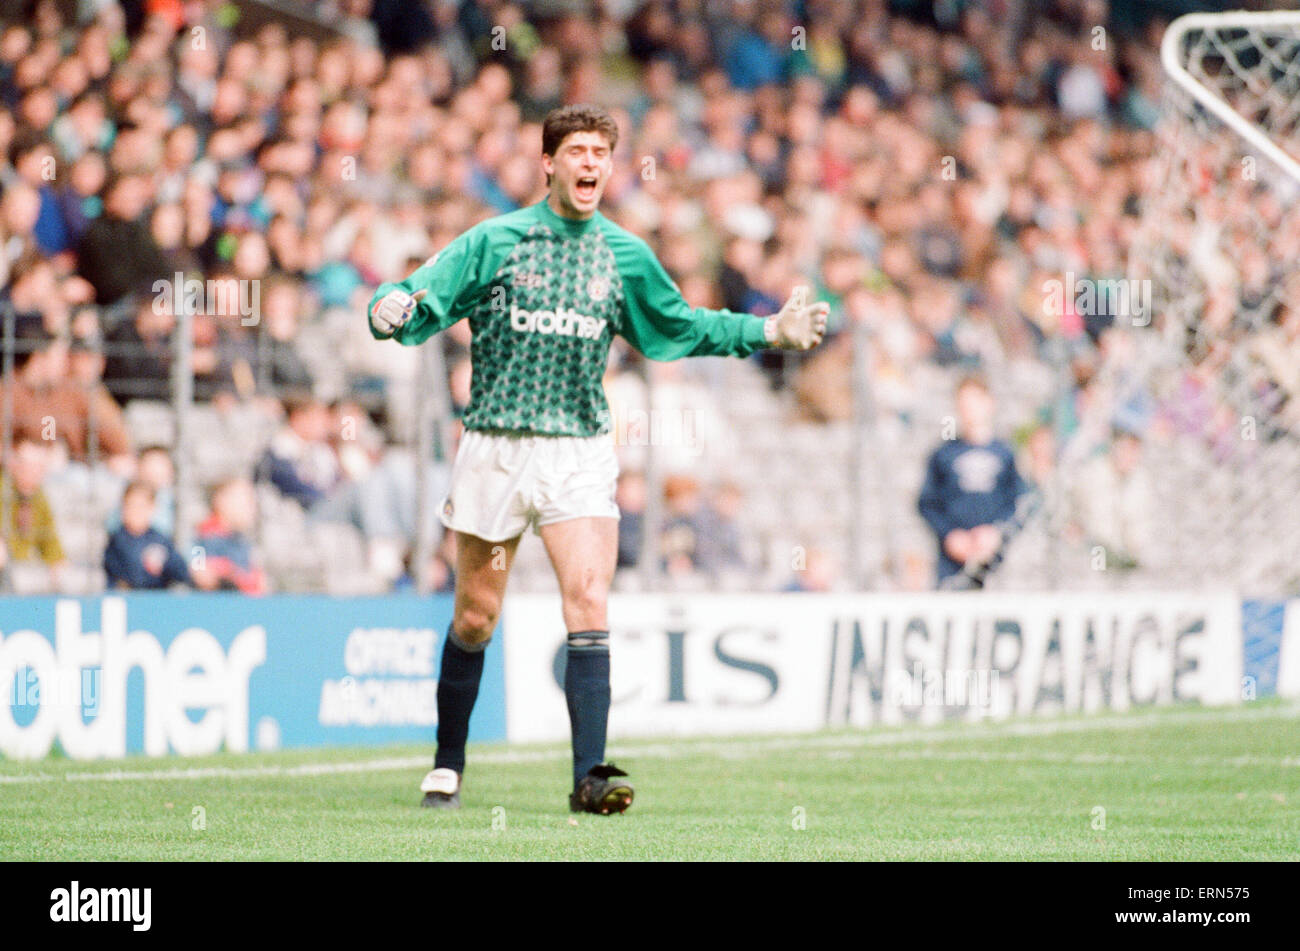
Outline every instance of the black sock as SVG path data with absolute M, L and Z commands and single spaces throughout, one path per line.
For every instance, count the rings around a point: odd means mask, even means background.
M 437 734 L 437 750 L 433 768 L 450 768 L 463 775 L 465 764 L 465 749 L 470 717 L 478 693 L 484 662 L 484 651 L 488 642 L 473 646 L 462 644 L 450 626 L 443 650 L 436 696 L 438 717 Z
M 603 629 L 568 633 L 565 692 L 571 727 L 575 786 L 588 771 L 604 760 L 608 713 L 611 701 L 610 684 L 609 632 Z

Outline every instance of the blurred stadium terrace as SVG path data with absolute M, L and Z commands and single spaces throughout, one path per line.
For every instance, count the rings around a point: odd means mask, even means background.
M 1019 473 L 1041 498 L 987 586 L 1005 589 L 1197 589 L 1221 583 L 1261 597 L 1300 593 L 1300 529 L 1295 503 L 1300 342 L 1296 201 L 1262 160 L 1259 183 L 1213 192 L 1209 217 L 1250 212 L 1206 266 L 1187 203 L 1143 217 L 1159 196 L 1178 192 L 1159 120 L 1171 110 L 1158 45 L 1171 19 L 1208 4 L 1090 0 L 767 0 L 304 2 L 38 2 L 0 3 L 0 282 L 3 317 L 6 592 L 90 594 L 105 590 L 104 555 L 129 482 L 153 487 L 153 524 L 215 588 L 350 595 L 450 589 L 449 545 L 436 518 L 469 389 L 469 327 L 460 324 L 424 348 L 373 342 L 364 309 L 377 284 L 402 277 L 475 222 L 541 200 L 540 119 L 558 104 L 592 101 L 613 108 L 623 131 L 602 212 L 647 239 L 692 304 L 770 315 L 801 280 L 832 303 L 832 336 L 817 351 L 653 365 L 616 340 L 606 383 L 621 462 L 619 591 L 921 591 L 935 586 L 936 541 L 918 509 L 928 455 L 951 434 L 957 381 L 979 373 L 996 399 L 995 432 L 1015 448 Z M 1155 280 L 1147 312 L 1112 305 L 1050 307 L 1048 286 L 1076 280 Z M 522 544 L 511 591 L 549 591 L 555 584 L 540 543 Z M 1300 157 L 1294 112 L 1273 118 L 1283 148 Z

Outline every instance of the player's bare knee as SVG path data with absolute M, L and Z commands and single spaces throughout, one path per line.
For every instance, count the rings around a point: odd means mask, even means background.
M 497 613 L 480 607 L 468 606 L 458 610 L 453 621 L 453 626 L 458 639 L 468 644 L 477 645 L 490 639 L 496 626 Z
M 593 583 L 588 585 L 577 586 L 564 593 L 564 603 L 567 614 L 581 618 L 584 625 L 601 626 L 606 613 L 608 591 L 605 585 Z

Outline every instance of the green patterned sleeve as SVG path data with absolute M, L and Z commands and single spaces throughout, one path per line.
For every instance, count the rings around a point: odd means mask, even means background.
M 615 256 L 624 287 L 625 313 L 621 334 L 640 352 L 652 360 L 669 361 L 688 356 L 746 356 L 768 346 L 764 338 L 764 318 L 753 315 L 690 306 L 647 244 L 629 233 L 611 229 L 606 234 Z
M 367 322 L 375 339 L 389 339 L 388 335 L 380 334 L 369 320 L 370 311 L 384 295 L 395 288 L 413 294 L 426 289 L 427 295 L 420 300 L 410 320 L 390 337 L 403 345 L 418 345 L 468 315 L 468 307 L 482 290 L 484 269 L 485 230 L 481 225 L 465 231 L 401 282 L 385 282 L 378 287 L 367 308 Z

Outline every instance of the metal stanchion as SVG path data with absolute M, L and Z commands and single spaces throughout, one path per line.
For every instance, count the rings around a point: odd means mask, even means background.
M 646 387 L 647 425 L 644 479 L 645 485 L 645 505 L 642 520 L 639 573 L 644 591 L 656 591 L 661 583 L 660 561 L 661 557 L 660 546 L 663 517 L 663 475 L 655 448 L 652 443 L 655 399 L 655 384 L 647 362 L 642 360 L 640 371 Z
M 192 416 L 194 385 L 193 368 L 193 313 L 189 306 L 182 306 L 177 314 L 174 335 L 174 361 L 172 369 L 172 396 L 176 422 L 174 461 L 176 476 L 176 504 L 174 542 L 178 551 L 188 560 L 195 519 L 190 504 L 194 488 L 192 441 Z
M 16 330 L 16 315 L 11 302 L 3 304 L 3 405 L 0 423 L 2 442 L 0 446 L 0 488 L 0 541 L 6 540 L 12 521 L 12 484 L 10 476 L 11 461 L 10 457 L 14 431 L 13 426 L 13 388 L 16 384 L 14 365 L 14 357 Z M 0 567 L 0 591 L 11 591 L 11 578 L 9 569 L 11 553 L 6 542 L 5 560 Z
M 893 514 L 899 507 L 887 504 L 886 497 L 889 491 L 885 454 L 880 451 L 880 434 L 878 424 L 878 409 L 871 380 L 870 369 L 873 354 L 870 329 L 862 322 L 854 322 L 846 332 L 852 333 L 852 392 L 853 408 L 851 464 L 851 507 L 849 531 L 850 555 L 849 576 L 853 585 L 864 590 L 870 585 L 871 579 L 864 553 L 866 516 L 870 488 L 866 480 L 867 456 L 872 446 L 878 447 L 873 456 L 874 465 L 875 501 L 879 507 L 882 542 L 886 563 L 898 568 Z
M 96 510 L 96 490 L 101 474 L 99 470 L 99 420 L 97 395 L 92 385 L 82 384 L 86 394 L 88 409 L 86 444 L 87 475 L 85 501 L 87 512 L 93 514 Z M 82 518 L 82 529 L 85 533 L 87 540 L 94 537 L 94 528 L 91 518 Z M 89 571 L 84 578 L 82 593 L 88 595 L 93 592 Z M 91 546 L 86 543 L 84 550 L 89 551 Z M 97 352 L 102 353 L 102 344 Z

